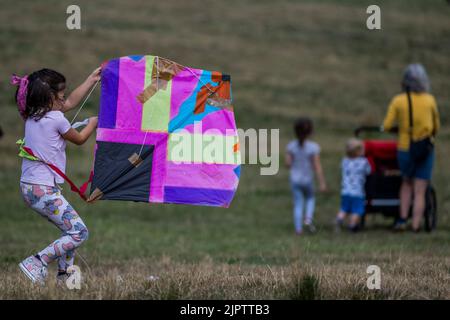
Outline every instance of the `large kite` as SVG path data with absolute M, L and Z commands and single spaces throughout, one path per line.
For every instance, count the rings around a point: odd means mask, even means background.
M 148 55 L 146 56 L 128 56 L 110 60 L 104 64 L 102 70 L 100 106 L 94 169 L 91 191 L 88 201 L 94 201 L 98 199 L 110 200 L 126 200 L 159 203 L 172 203 L 229 207 L 237 188 L 240 174 L 240 157 L 238 136 L 233 113 L 230 75 L 186 67 L 164 58 Z

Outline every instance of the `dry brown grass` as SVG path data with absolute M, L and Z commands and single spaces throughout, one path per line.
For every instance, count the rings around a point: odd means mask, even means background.
M 382 277 L 381 290 L 369 290 L 366 286 L 367 276 L 366 272 L 367 264 L 353 263 L 306 264 L 298 262 L 283 266 L 256 266 L 219 264 L 207 259 L 197 264 L 177 263 L 166 257 L 157 262 L 149 262 L 137 260 L 125 265 L 103 267 L 107 272 L 94 271 L 85 273 L 81 290 L 70 290 L 57 286 L 51 276 L 46 287 L 33 286 L 28 279 L 13 269 L 7 270 L 0 280 L 0 299 L 7 299 L 292 299 L 296 300 L 311 299 L 450 299 L 448 261 L 433 259 L 424 260 L 411 257 L 403 257 L 381 266 Z M 157 275 L 159 280 L 148 280 L 149 275 Z

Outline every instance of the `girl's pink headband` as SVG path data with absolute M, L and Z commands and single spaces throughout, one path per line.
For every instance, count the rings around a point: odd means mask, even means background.
M 19 111 L 19 112 L 24 119 L 25 117 L 26 101 L 28 82 L 28 76 L 20 77 L 14 74 L 11 76 L 11 80 L 10 82 L 12 85 L 19 86 L 19 88 L 17 96 L 17 103 Z

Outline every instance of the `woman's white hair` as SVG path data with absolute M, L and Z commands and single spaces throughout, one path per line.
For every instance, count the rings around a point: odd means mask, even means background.
M 411 64 L 407 66 L 404 72 L 403 77 L 402 84 L 402 88 L 404 91 L 421 92 L 430 92 L 430 82 L 426 71 L 423 65 L 418 63 L 414 63 L 416 64 Z

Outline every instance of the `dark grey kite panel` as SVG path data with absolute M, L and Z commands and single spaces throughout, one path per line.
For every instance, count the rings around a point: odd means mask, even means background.
M 91 185 L 91 194 L 97 187 L 103 194 L 100 199 L 107 200 L 125 200 L 149 202 L 150 183 L 152 163 L 152 158 L 154 149 L 154 145 L 144 145 L 140 157 L 142 161 L 139 165 L 135 166 L 130 160 L 133 154 L 139 154 L 141 149 L 141 145 L 97 141 L 97 149 L 95 157 L 95 171 L 94 178 Z

